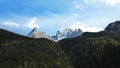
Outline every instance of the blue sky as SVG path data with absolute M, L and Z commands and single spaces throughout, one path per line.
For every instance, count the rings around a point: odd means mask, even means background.
M 103 30 L 108 24 L 117 20 L 120 20 L 120 0 L 0 0 L 0 28 L 6 29 L 11 31 L 17 33 L 24 35 L 27 35 L 34 27 L 38 27 L 39 31 L 44 32 L 48 35 L 52 35 L 56 33 L 57 30 L 65 28 L 73 28 L 71 29 L 80 28 L 85 32 L 87 31 L 90 32 L 95 32 Z

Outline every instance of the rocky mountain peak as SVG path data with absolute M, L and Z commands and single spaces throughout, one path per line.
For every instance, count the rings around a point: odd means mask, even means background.
M 120 21 L 115 21 L 117 22 L 110 23 L 105 29 L 106 32 L 108 32 L 116 34 L 120 34 Z
M 38 31 L 38 29 L 39 28 L 35 27 L 34 26 L 33 31 Z
M 60 40 L 66 38 L 73 38 L 79 36 L 83 33 L 81 29 L 73 29 L 69 28 L 66 28 L 58 30 L 56 34 L 51 37 L 52 40 Z
M 49 39 L 49 37 L 43 32 L 39 32 L 38 28 L 36 27 L 34 27 L 32 31 L 28 34 L 29 37 L 34 38 L 45 38 Z

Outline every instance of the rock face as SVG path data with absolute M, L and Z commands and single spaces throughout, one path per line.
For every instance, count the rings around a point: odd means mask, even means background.
M 28 35 L 29 37 L 34 38 L 45 38 L 49 39 L 49 37 L 43 32 L 39 32 L 37 28 L 35 26 L 34 28 Z
M 73 38 L 79 36 L 83 33 L 81 30 L 82 29 L 76 29 L 64 28 L 66 29 L 58 30 L 55 36 L 54 34 L 51 38 L 53 39 L 51 40 L 57 40 L 55 41 L 60 40 L 66 38 Z
M 114 33 L 115 34 L 120 35 L 120 21 L 115 21 L 117 22 L 110 23 L 105 29 L 106 32 Z

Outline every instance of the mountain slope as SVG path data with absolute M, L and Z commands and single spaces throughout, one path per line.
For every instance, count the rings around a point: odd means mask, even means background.
M 101 37 L 102 36 L 96 36 L 92 37 L 87 36 L 83 35 L 85 36 L 77 37 L 78 38 L 65 39 L 58 42 L 60 44 L 64 51 L 67 55 L 69 57 L 69 61 L 73 64 L 74 68 L 118 68 L 120 67 L 119 63 L 120 63 L 119 59 L 120 61 L 120 37 L 119 40 L 111 37 L 107 36 L 106 35 Z M 94 35 L 98 35 L 96 34 L 94 33 Z
M 119 36 L 120 34 L 120 21 L 115 21 L 117 22 L 110 23 L 105 29 L 105 31 Z
M 105 31 L 97 32 L 98 33 L 93 33 L 87 32 L 78 37 L 74 38 L 65 39 L 58 41 L 58 42 L 64 51 L 67 55 L 67 56 L 69 59 L 69 60 L 74 67 L 75 68 L 120 68 L 120 60 L 119 62 L 120 58 L 119 59 L 120 55 L 120 33 L 119 35 L 120 30 L 119 29 L 120 27 L 118 22 L 117 21 L 117 25 L 115 21 L 115 23 L 112 23 L 106 27 Z M 111 27 L 111 24 L 113 24 L 115 25 Z
M 76 29 L 64 28 L 66 29 L 58 30 L 56 34 L 57 35 L 53 35 L 52 38 L 51 36 L 52 40 L 59 40 L 67 38 L 73 38 L 79 36 L 83 33 L 81 30 L 82 29 Z
M 0 68 L 72 68 L 69 63 L 64 53 L 58 44 L 54 42 L 47 39 L 42 39 L 44 38 L 38 39 L 30 38 L 19 35 L 2 29 L 0 29 Z

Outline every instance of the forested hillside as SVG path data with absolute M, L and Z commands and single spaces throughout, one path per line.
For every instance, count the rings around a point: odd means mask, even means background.
M 64 52 L 63 52 L 58 44 L 52 41 L 45 39 L 35 39 L 22 36 L 5 30 L 1 29 L 0 30 L 0 68 L 72 68 L 69 63 L 66 56 L 65 56 Z
M 58 42 L 61 46 L 62 48 L 69 58 L 69 60 L 74 67 L 75 68 L 120 68 L 120 38 L 117 36 L 115 36 L 109 33 L 102 31 L 103 32 L 93 33 L 88 33 L 90 32 L 84 33 L 81 37 L 66 39 L 62 40 Z

